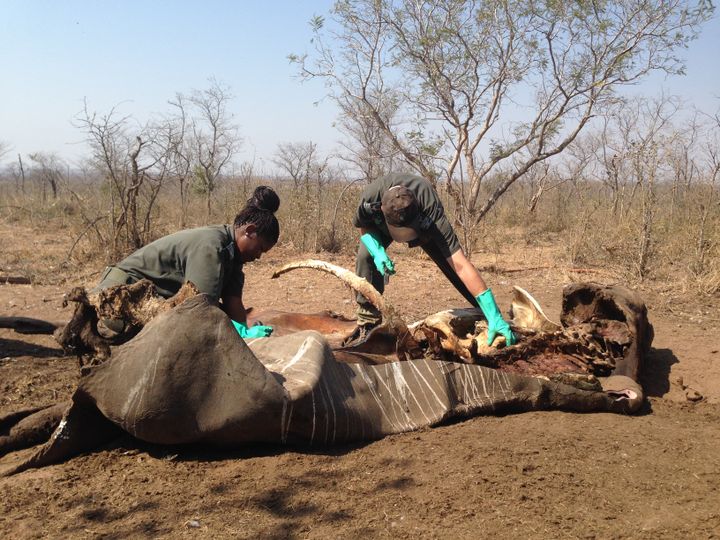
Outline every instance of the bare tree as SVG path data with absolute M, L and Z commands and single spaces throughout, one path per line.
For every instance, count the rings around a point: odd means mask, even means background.
M 152 211 L 160 189 L 168 174 L 175 136 L 173 127 L 163 123 L 138 126 L 130 116 L 119 117 L 115 107 L 109 113 L 102 115 L 89 111 L 85 103 L 84 111 L 77 117 L 77 124 L 86 134 L 91 148 L 93 165 L 110 184 L 110 204 L 111 244 L 109 256 L 114 259 L 127 248 L 138 249 L 150 239 L 152 226 Z
M 621 171 L 622 165 L 622 153 L 625 148 L 614 148 L 610 133 L 613 117 L 607 113 L 602 119 L 602 127 L 599 135 L 599 139 L 596 152 L 596 158 L 602 165 L 603 173 L 600 179 L 610 192 L 612 208 L 612 215 L 617 216 L 622 214 L 622 209 L 620 205 L 623 199 L 624 190 L 627 183 L 626 178 Z
M 297 229 L 302 231 L 301 249 L 305 250 L 309 247 L 308 234 L 308 229 L 314 230 L 313 249 L 318 250 L 322 213 L 325 197 L 323 188 L 328 182 L 327 171 L 330 157 L 320 158 L 318 151 L 317 144 L 310 141 L 297 143 L 280 143 L 272 160 L 275 165 L 293 181 L 293 196 L 290 204 L 294 206 L 291 212 L 292 219 L 297 221 Z M 309 228 L 305 223 L 311 219 L 315 220 L 315 227 Z M 311 215 L 314 208 L 314 215 Z
M 435 182 L 439 174 L 434 165 L 442 162 L 449 190 L 466 226 L 476 226 L 508 188 L 534 165 L 564 151 L 602 107 L 613 101 L 617 88 L 635 83 L 654 70 L 680 74 L 684 68 L 676 53 L 698 34 L 700 24 L 710 18 L 715 7 L 703 0 L 619 0 L 600 2 L 495 0 L 490 2 L 467 0 L 340 0 L 333 5 L 331 26 L 323 18 L 314 18 L 313 55 L 291 55 L 305 78 L 321 77 L 329 83 L 332 97 L 342 106 L 350 101 L 383 131 L 396 152 L 419 173 Z M 487 191 L 482 180 L 502 176 L 502 181 Z M 508 112 L 520 110 L 524 119 L 508 123 Z M 464 165 L 466 186 L 459 180 L 456 169 Z M 523 102 L 522 95 L 533 96 Z M 389 118 L 388 108 L 396 112 Z
M 233 97 L 228 88 L 211 78 L 209 89 L 193 91 L 188 100 L 194 108 L 190 126 L 191 131 L 194 157 L 197 162 L 194 172 L 197 187 L 206 197 L 207 218 L 209 222 L 211 214 L 212 198 L 224 168 L 229 163 L 236 152 L 241 142 L 239 137 L 237 128 L 232 122 L 232 115 L 226 107 Z
M 647 276 L 655 250 L 657 232 L 655 224 L 658 207 L 658 186 L 664 176 L 671 177 L 672 173 L 668 164 L 670 160 L 669 154 L 677 134 L 672 128 L 671 121 L 680 109 L 679 99 L 664 96 L 653 100 L 635 99 L 615 111 L 614 117 L 622 143 L 618 145 L 624 149 L 619 161 L 623 167 L 623 173 L 632 181 L 632 189 L 629 195 L 629 200 L 625 202 L 626 214 L 634 203 L 639 206 L 639 219 L 636 226 L 637 234 L 637 251 L 634 259 L 637 276 L 642 280 Z
M 10 152 L 11 148 L 10 144 L 0 140 L 0 160 L 2 160 L 4 156 Z
M 297 143 L 289 142 L 278 144 L 277 149 L 271 160 L 279 169 L 291 179 L 296 190 L 304 189 L 308 191 L 312 168 L 316 157 L 317 145 L 310 141 Z
M 19 179 L 22 193 L 25 193 L 25 182 L 26 178 L 24 166 L 22 160 L 21 154 L 19 152 L 17 156 L 18 158 L 18 174 L 17 178 Z
M 550 186 L 555 187 L 555 183 L 552 182 L 552 178 L 549 173 L 550 168 L 548 164 L 544 164 L 531 168 L 527 173 L 526 177 L 533 193 L 528 203 L 528 213 L 534 213 L 542 195 L 547 190 L 551 189 Z
M 343 198 L 348 190 L 356 183 L 365 179 L 363 178 L 358 178 L 348 181 L 345 179 L 344 185 L 336 199 L 330 224 L 330 227 L 324 242 L 323 249 L 332 252 L 336 252 L 340 250 L 341 243 L 338 237 L 338 216 Z M 341 179 L 343 174 L 339 171 L 336 178 Z
M 250 190 L 250 183 L 255 176 L 255 158 L 253 155 L 253 159 L 249 161 L 245 161 L 240 164 L 237 175 L 240 180 L 242 188 L 242 196 L 243 200 L 247 200 L 249 198 Z
M 348 138 L 340 143 L 345 150 L 338 156 L 344 161 L 349 163 L 368 181 L 388 173 L 395 169 L 397 165 L 403 162 L 402 157 L 396 149 L 387 135 L 387 131 L 380 126 L 364 102 L 355 100 L 345 96 L 339 96 L 337 101 L 341 111 L 337 127 Z M 385 100 L 383 104 L 383 110 L 378 112 L 382 120 L 382 125 L 393 125 L 394 117 L 397 112 L 395 103 L 391 100 Z
M 38 168 L 37 174 L 39 182 L 42 186 L 42 199 L 46 200 L 46 185 L 51 188 L 53 199 L 56 199 L 58 195 L 58 189 L 63 176 L 63 170 L 67 166 L 55 153 L 36 152 L 29 155 L 31 161 L 35 163 Z
M 715 277 L 715 281 L 705 291 L 710 294 L 715 293 L 720 289 L 720 263 L 717 256 L 710 262 L 710 255 L 714 249 L 717 254 L 719 243 L 716 238 L 714 242 L 711 234 L 713 221 L 716 225 L 720 219 L 720 109 L 711 115 L 706 115 L 705 134 L 705 140 L 701 152 L 701 158 L 703 162 L 702 184 L 700 188 L 701 197 L 696 209 L 698 220 L 695 256 L 691 269 L 698 275 L 708 274 Z
M 700 172 L 696 157 L 700 128 L 698 114 L 696 113 L 684 123 L 682 129 L 677 130 L 672 145 L 668 150 L 669 166 L 671 170 L 672 184 L 670 205 L 668 212 L 670 220 L 674 219 L 677 208 L 686 197 L 692 186 L 699 180 Z
M 189 120 L 187 99 L 181 93 L 177 93 L 174 100 L 168 102 L 175 110 L 167 119 L 167 127 L 173 126 L 174 132 L 173 142 L 170 151 L 170 167 L 172 176 L 177 184 L 180 197 L 180 228 L 185 228 L 189 203 L 189 189 L 191 185 L 192 167 L 194 160 L 194 145 L 188 134 Z

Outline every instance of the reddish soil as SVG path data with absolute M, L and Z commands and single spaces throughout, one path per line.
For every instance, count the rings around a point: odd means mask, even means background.
M 719 538 L 720 532 L 720 310 L 718 300 L 671 296 L 656 285 L 643 291 L 656 335 L 644 384 L 649 397 L 644 413 L 634 416 L 540 412 L 500 417 L 479 417 L 438 428 L 389 437 L 373 443 L 308 452 L 300 448 L 252 447 L 234 452 L 219 452 L 201 448 L 171 448 L 141 444 L 128 436 L 96 452 L 53 466 L 0 479 L 0 538 L 72 537 L 132 538 L 141 537 L 283 538 L 511 538 Z M 62 293 L 79 283 L 93 284 L 98 272 L 61 268 L 68 241 L 0 223 L 0 274 L 31 274 L 39 285 L 0 285 L 0 315 L 30 316 L 58 322 L 69 319 L 70 308 L 61 308 Z M 70 396 L 78 376 L 76 361 L 61 354 L 51 336 L 28 336 L 0 328 L 0 414 L 28 406 L 51 403 Z M 331 309 L 352 316 L 354 305 L 351 295 L 337 280 L 319 272 L 298 269 L 273 282 L 268 276 L 283 263 L 303 258 L 279 248 L 246 269 L 246 305 L 309 312 Z M 399 275 L 391 280 L 386 297 L 409 320 L 464 303 L 432 263 L 404 250 L 394 251 Z M 562 286 L 572 278 L 611 282 L 605 273 L 571 274 L 555 268 L 519 272 L 485 274 L 503 308 L 507 307 L 512 284 L 532 292 L 551 318 L 558 319 Z M 472 258 L 479 267 L 494 263 L 506 268 L 550 266 L 555 257 L 552 246 L 537 246 L 492 257 L 481 253 Z M 321 254 L 315 256 L 352 269 L 352 257 Z M 25 450 L 0 459 L 0 471 L 28 454 Z M 694 392 L 702 396 L 700 401 L 687 400 Z

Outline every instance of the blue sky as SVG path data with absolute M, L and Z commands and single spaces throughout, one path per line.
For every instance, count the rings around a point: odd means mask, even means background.
M 0 0 L 0 140 L 11 145 L 13 152 L 5 161 L 19 152 L 51 151 L 72 162 L 87 152 L 81 132 L 71 124 L 86 98 L 90 109 L 103 113 L 119 103 L 121 111 L 144 121 L 151 113 L 167 111 L 166 101 L 178 93 L 207 87 L 210 76 L 229 85 L 235 97 L 231 109 L 245 141 L 237 161 L 257 158 L 259 166 L 270 167 L 269 161 L 279 142 L 314 141 L 324 153 L 332 150 L 339 136 L 333 126 L 335 110 L 330 102 L 315 103 L 325 94 L 321 82 L 300 83 L 286 57 L 289 53 L 306 51 L 311 34 L 308 22 L 314 14 L 328 14 L 332 0 L 214 1 L 72 1 Z M 656 95 L 662 86 L 709 112 L 718 108 L 720 92 L 720 22 L 716 16 L 686 54 L 688 76 L 672 81 L 657 75 L 637 90 Z

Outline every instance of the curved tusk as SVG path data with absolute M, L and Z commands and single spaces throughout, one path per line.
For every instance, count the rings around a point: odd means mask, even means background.
M 365 279 L 358 276 L 351 271 L 339 266 L 320 260 L 309 259 L 290 263 L 285 265 L 274 273 L 270 278 L 274 279 L 285 273 L 295 269 L 303 268 L 307 268 L 319 270 L 329 273 L 337 277 L 354 291 L 361 294 L 376 308 L 380 311 L 384 319 L 387 311 L 394 311 L 391 307 L 386 304 L 381 294 Z
M 308 259 L 287 264 L 277 271 L 273 273 L 272 278 L 274 279 L 289 271 L 300 268 L 307 268 L 319 270 L 329 273 L 337 277 L 353 290 L 363 295 L 380 313 L 382 317 L 382 324 L 393 331 L 397 339 L 396 352 L 399 359 L 418 358 L 422 356 L 422 351 L 405 323 L 390 304 L 385 302 L 381 294 L 365 279 L 358 276 L 353 272 L 339 266 L 320 260 Z

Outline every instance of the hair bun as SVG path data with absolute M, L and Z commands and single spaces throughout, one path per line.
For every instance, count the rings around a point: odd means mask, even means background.
M 280 203 L 279 197 L 273 189 L 267 186 L 258 186 L 254 191 L 252 196 L 247 204 L 251 206 L 274 213 L 278 210 Z

